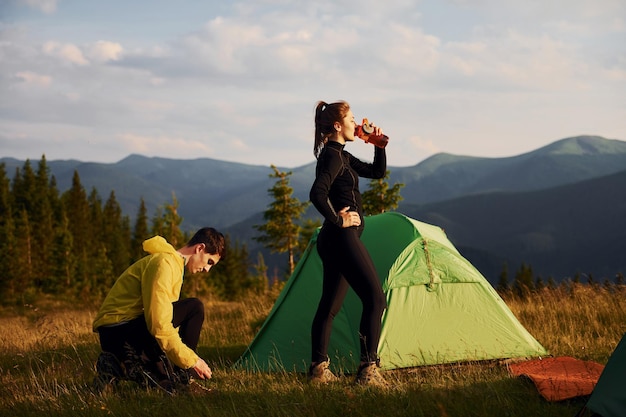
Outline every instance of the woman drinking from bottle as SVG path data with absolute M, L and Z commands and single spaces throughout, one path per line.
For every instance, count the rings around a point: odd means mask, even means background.
M 354 141 L 356 124 L 348 103 L 342 101 L 329 104 L 319 101 L 315 111 L 315 130 L 314 153 L 317 159 L 316 174 L 310 193 L 310 200 L 324 218 L 324 222 L 317 239 L 317 249 L 323 264 L 323 282 L 322 295 L 312 325 L 312 359 L 308 375 L 309 381 L 326 383 L 337 379 L 329 368 L 328 347 L 334 318 L 340 310 L 349 287 L 353 289 L 363 304 L 359 333 L 360 343 L 360 362 L 355 383 L 382 386 L 387 385 L 379 371 L 380 365 L 377 352 L 381 329 L 381 320 L 386 304 L 386 299 L 377 273 L 370 255 L 360 239 L 364 226 L 361 196 L 358 185 L 358 177 L 377 179 L 383 178 L 386 172 L 386 155 L 384 147 L 374 147 L 374 158 L 372 163 L 362 162 L 344 149 L 346 143 Z M 382 135 L 382 130 L 372 124 L 374 135 Z

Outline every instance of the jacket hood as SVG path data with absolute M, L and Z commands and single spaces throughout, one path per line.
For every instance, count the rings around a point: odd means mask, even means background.
M 161 236 L 155 236 L 144 241 L 142 245 L 143 250 L 151 254 L 160 253 L 176 253 L 176 249 L 170 244 Z

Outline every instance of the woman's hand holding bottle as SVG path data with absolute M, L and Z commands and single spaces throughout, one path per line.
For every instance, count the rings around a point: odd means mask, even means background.
M 378 147 L 383 148 L 387 145 L 389 140 L 388 136 L 384 135 L 382 129 L 374 124 L 369 122 L 367 118 L 364 118 L 361 125 L 357 125 L 355 131 L 355 135 L 367 143 L 371 143 Z

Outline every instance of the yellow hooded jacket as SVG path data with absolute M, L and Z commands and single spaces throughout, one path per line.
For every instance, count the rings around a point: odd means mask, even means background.
M 172 324 L 173 312 L 172 303 L 179 300 L 185 265 L 184 258 L 162 236 L 156 236 L 143 242 L 143 249 L 150 254 L 131 265 L 117 280 L 106 297 L 93 323 L 93 330 L 97 331 L 98 326 L 111 325 L 131 320 L 143 315 L 146 321 L 149 332 L 155 337 L 159 345 L 170 361 L 181 368 L 186 369 L 193 367 L 199 358 L 197 354 L 183 343 L 176 328 Z

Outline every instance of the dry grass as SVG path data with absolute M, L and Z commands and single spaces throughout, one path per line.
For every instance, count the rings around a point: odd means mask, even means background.
M 133 385 L 123 385 L 117 391 L 96 395 L 88 388 L 94 375 L 93 364 L 99 350 L 97 338 L 90 327 L 96 309 L 74 310 L 57 306 L 38 309 L 28 308 L 21 314 L 4 313 L 0 318 L 0 415 L 25 416 L 36 415 L 109 415 L 124 416 L 147 415 L 154 417 L 174 415 L 261 416 L 405 415 L 410 416 L 572 416 L 585 403 L 582 399 L 559 403 L 547 403 L 527 381 L 510 377 L 505 368 L 494 363 L 457 364 L 392 371 L 386 374 L 394 387 L 386 392 L 351 386 L 348 377 L 330 387 L 311 387 L 302 375 L 290 373 L 259 374 L 230 368 L 252 339 L 272 307 L 273 295 L 236 302 L 207 301 L 207 324 L 201 335 L 201 354 L 207 357 L 214 369 L 214 379 L 207 384 L 216 389 L 209 397 L 169 396 L 157 391 L 139 389 Z M 531 294 L 525 299 L 506 297 L 507 304 L 522 323 L 554 356 L 568 356 L 605 363 L 625 331 L 626 315 L 626 299 L 624 290 L 596 288 L 580 285 L 570 289 L 547 290 Z
M 616 287 L 591 286 L 573 283 L 571 286 L 562 286 L 556 289 L 544 289 L 530 295 L 524 300 L 514 297 L 506 297 L 507 305 L 524 326 L 555 356 L 570 356 L 584 360 L 592 360 L 605 363 L 626 330 L 626 288 Z

